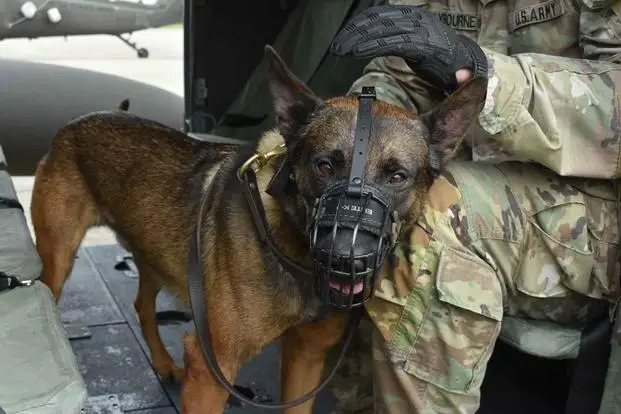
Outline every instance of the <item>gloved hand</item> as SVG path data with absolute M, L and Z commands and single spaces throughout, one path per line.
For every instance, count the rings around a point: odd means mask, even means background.
M 352 18 L 336 36 L 331 46 L 331 52 L 340 56 L 352 55 L 361 58 L 370 58 L 389 55 L 402 57 L 413 71 L 424 80 L 449 94 L 455 91 L 459 85 L 455 73 L 461 69 L 472 69 L 472 77 L 487 76 L 488 65 L 486 56 L 479 46 L 469 38 L 457 34 L 454 30 L 443 23 L 436 14 L 415 6 L 391 5 L 370 7 Z

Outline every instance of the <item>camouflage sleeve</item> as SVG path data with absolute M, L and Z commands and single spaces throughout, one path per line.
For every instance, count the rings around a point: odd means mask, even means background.
M 472 159 L 485 161 L 526 160 L 537 162 L 564 176 L 607 178 L 620 178 L 621 173 L 621 0 L 576 0 L 581 6 L 578 42 L 583 51 L 583 60 L 531 53 L 517 54 L 511 57 L 485 49 L 490 65 L 490 79 L 487 103 L 479 119 L 479 129 L 468 138 L 472 151 Z
M 621 112 L 620 108 L 621 64 L 610 61 L 601 61 L 565 58 L 540 54 L 521 54 L 510 57 L 486 50 L 490 66 L 490 77 L 487 102 L 479 118 L 480 133 L 470 138 L 474 160 L 498 161 L 509 158 L 530 160 L 541 164 L 561 175 L 568 176 L 602 178 L 620 178 Z
M 487 103 L 479 119 L 479 128 L 473 130 L 467 141 L 472 148 L 472 160 L 496 162 L 507 160 L 530 160 L 541 164 L 564 176 L 603 178 L 621 177 L 621 72 L 621 63 L 613 61 L 621 56 L 607 56 L 609 60 L 584 60 L 537 54 L 518 54 L 511 57 L 485 49 L 490 65 L 490 78 Z M 375 86 L 378 98 L 417 113 L 425 112 L 444 97 L 412 72 L 401 57 L 380 57 L 371 61 L 361 76 L 351 87 L 349 93 L 359 92 L 362 86 Z
M 479 119 L 479 127 L 472 130 L 466 141 L 472 149 L 472 159 L 483 161 L 524 160 L 537 162 L 564 176 L 607 178 L 621 177 L 621 24 L 621 0 L 576 0 L 582 3 L 579 43 L 584 52 L 584 60 L 531 53 L 519 54 L 509 57 L 501 53 L 485 50 L 490 63 L 490 80 L 487 104 Z M 371 61 L 359 79 L 351 87 L 349 93 L 358 93 L 362 86 L 375 86 L 379 98 L 417 113 L 425 112 L 444 97 L 413 73 L 401 57 L 380 57 Z
M 404 108 L 415 113 L 421 113 L 432 107 L 435 102 L 439 102 L 444 97 L 429 84 L 415 75 L 402 58 L 393 56 L 375 58 L 366 66 L 361 77 L 355 81 L 347 94 L 359 93 L 363 86 L 374 86 L 379 99 Z

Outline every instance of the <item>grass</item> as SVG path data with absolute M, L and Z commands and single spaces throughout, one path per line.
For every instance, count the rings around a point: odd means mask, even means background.
M 176 28 L 174 29 L 180 28 L 178 29 L 183 28 L 183 23 L 176 23 L 171 25 L 161 26 L 164 28 Z

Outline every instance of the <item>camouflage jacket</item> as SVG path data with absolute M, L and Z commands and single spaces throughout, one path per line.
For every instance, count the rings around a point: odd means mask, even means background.
M 438 13 L 441 19 L 459 33 L 475 39 L 485 52 L 490 63 L 490 76 L 488 102 L 467 140 L 472 150 L 469 159 L 494 161 L 511 160 L 527 160 L 537 162 L 564 176 L 606 178 L 621 177 L 621 0 L 391 0 L 391 3 L 417 5 Z M 350 93 L 359 91 L 363 85 L 374 85 L 380 98 L 416 112 L 426 111 L 442 97 L 414 74 L 400 57 L 381 57 L 373 60 L 365 69 L 363 76 L 353 84 Z

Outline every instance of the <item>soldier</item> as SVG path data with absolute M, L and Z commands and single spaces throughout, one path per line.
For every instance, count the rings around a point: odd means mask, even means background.
M 495 342 L 501 336 L 521 348 L 540 355 L 564 356 L 558 346 L 546 350 L 546 341 L 529 343 L 522 323 L 510 324 L 510 318 L 522 318 L 561 327 L 574 326 L 583 331 L 602 312 L 613 317 L 621 293 L 619 285 L 619 193 L 616 180 L 621 177 L 621 0 L 411 0 L 369 9 L 354 17 L 334 39 L 332 51 L 340 56 L 375 57 L 349 91 L 356 94 L 363 86 L 375 86 L 378 98 L 420 114 L 425 112 L 472 75 L 489 76 L 487 104 L 467 137 L 461 161 L 448 165 L 446 173 L 433 184 L 426 210 L 410 236 L 399 245 L 397 268 L 383 274 L 375 296 L 367 307 L 373 332 L 374 411 L 360 396 L 369 390 L 369 383 L 352 388 L 342 376 L 332 386 L 344 412 L 374 412 L 378 414 L 476 413 L 480 403 L 480 388 Z M 613 337 L 609 371 L 599 413 L 621 412 L 620 339 Z M 347 363 L 345 369 L 364 372 L 360 358 L 357 366 Z

